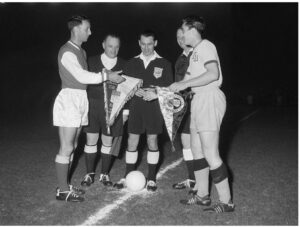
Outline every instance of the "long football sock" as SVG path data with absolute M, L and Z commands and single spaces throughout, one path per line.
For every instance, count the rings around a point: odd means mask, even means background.
M 227 169 L 224 163 L 222 163 L 219 167 L 210 171 L 211 173 L 212 179 L 215 184 L 217 190 L 219 195 L 219 200 L 224 203 L 228 203 L 231 199 L 230 190 L 228 179 L 228 174 Z
M 187 167 L 188 173 L 188 179 L 195 180 L 194 168 L 194 164 L 193 160 L 189 161 L 185 161 Z
M 207 162 L 205 158 L 201 158 L 203 159 L 195 159 L 194 162 L 194 171 L 196 182 L 196 187 L 198 187 L 193 189 L 198 190 L 197 195 L 200 195 L 198 196 L 203 197 L 209 194 L 208 189 L 209 191 L 209 167 Z
M 85 160 L 87 171 L 87 173 L 94 173 L 95 171 L 95 162 L 97 155 L 97 144 L 93 145 L 85 145 L 84 150 Z
M 183 158 L 186 164 L 187 169 L 188 173 L 188 179 L 195 180 L 194 169 L 194 164 L 193 155 L 191 149 L 189 148 L 190 149 L 185 149 L 181 150 L 183 151 Z
M 70 156 L 69 163 L 68 174 L 67 183 L 70 184 L 71 184 L 71 173 L 73 160 L 74 156 L 74 151 Z
M 65 156 L 57 154 L 56 157 L 55 162 L 57 177 L 58 183 L 58 187 L 59 187 L 61 191 L 69 191 L 69 186 L 67 180 L 68 180 L 69 162 L 69 156 Z
M 101 173 L 104 174 L 108 174 L 111 162 L 112 155 L 110 154 L 111 148 L 111 147 L 106 146 L 102 145 L 101 150 L 102 165 L 101 169 Z
M 135 170 L 136 163 L 138 158 L 138 151 L 128 151 L 127 149 L 126 154 L 126 168 L 125 177 L 126 177 L 128 173 Z
M 147 156 L 148 168 L 148 175 L 147 179 L 150 180 L 157 182 L 156 181 L 156 174 L 157 166 L 159 159 L 159 152 L 158 150 L 152 151 L 153 150 L 148 150 Z

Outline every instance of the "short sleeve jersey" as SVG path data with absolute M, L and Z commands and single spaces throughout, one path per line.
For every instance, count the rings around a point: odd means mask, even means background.
M 212 62 L 216 62 L 218 66 L 219 70 L 219 79 L 208 84 L 204 86 L 194 87 L 191 89 L 196 93 L 212 89 L 221 86 L 223 80 L 222 75 L 220 63 L 217 51 L 215 45 L 211 42 L 205 39 L 204 39 L 194 48 L 187 71 L 187 78 L 185 79 L 189 79 L 197 77 L 206 72 L 207 70 L 205 67 L 205 65 Z

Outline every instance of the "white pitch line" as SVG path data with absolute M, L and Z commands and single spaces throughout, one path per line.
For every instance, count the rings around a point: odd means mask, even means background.
M 258 109 L 254 111 L 242 118 L 239 122 L 242 122 L 248 119 L 252 116 L 256 114 L 259 110 L 260 109 Z
M 89 225 L 94 225 L 98 223 L 100 221 L 108 216 L 113 210 L 118 208 L 120 205 L 124 203 L 129 199 L 137 195 L 140 195 L 145 193 L 146 192 L 147 193 L 146 189 L 143 190 L 139 192 L 129 192 L 118 199 L 111 204 L 99 209 L 99 210 L 92 215 L 85 221 L 81 224 L 79 224 L 84 226 Z M 159 179 L 168 171 L 174 168 L 180 164 L 182 162 L 183 158 L 180 158 L 164 168 L 159 171 L 157 175 L 157 179 Z M 148 193 L 149 195 L 151 194 L 149 193 Z

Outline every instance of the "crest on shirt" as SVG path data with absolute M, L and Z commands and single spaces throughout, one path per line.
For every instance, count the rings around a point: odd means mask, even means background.
M 197 52 L 194 52 L 192 56 L 191 57 L 194 62 L 197 62 L 198 61 L 198 57 Z
M 154 70 L 153 74 L 156 79 L 160 78 L 162 76 L 163 68 L 155 67 L 154 66 Z

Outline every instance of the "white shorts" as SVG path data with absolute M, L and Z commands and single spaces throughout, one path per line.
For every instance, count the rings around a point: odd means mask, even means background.
M 55 100 L 53 110 L 53 125 L 63 127 L 78 127 L 88 125 L 88 111 L 89 107 L 86 90 L 74 89 L 69 88 L 65 88 L 60 91 Z
M 225 113 L 226 107 L 226 99 L 224 93 L 218 88 L 214 88 L 209 90 L 196 93 L 193 97 L 191 104 L 191 117 L 190 128 L 195 129 L 199 132 L 204 131 L 219 131 L 220 129 L 221 123 Z

